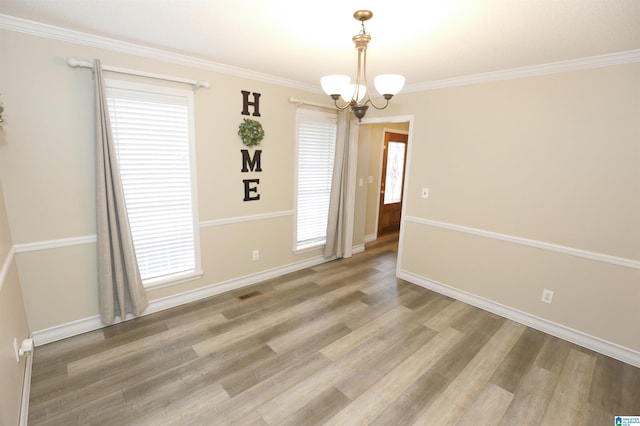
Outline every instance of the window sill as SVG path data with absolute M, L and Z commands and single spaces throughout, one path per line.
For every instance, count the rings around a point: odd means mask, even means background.
M 180 274 L 175 274 L 170 276 L 157 278 L 148 281 L 143 283 L 145 290 L 154 290 L 179 284 L 199 279 L 205 274 L 202 270 L 196 270 Z
M 311 244 L 303 245 L 294 248 L 293 253 L 296 254 L 300 254 L 312 251 L 318 249 L 323 249 L 325 245 L 325 241 L 322 242 L 310 243 Z

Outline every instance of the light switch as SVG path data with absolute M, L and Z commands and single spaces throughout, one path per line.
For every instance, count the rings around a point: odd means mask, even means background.
M 364 179 L 363 178 L 359 178 L 359 187 L 362 187 L 364 183 Z
M 422 188 L 421 197 L 425 199 L 428 199 L 429 195 L 429 188 Z
M 373 178 L 374 180 L 373 176 L 369 176 L 368 178 L 368 182 L 369 184 L 373 183 Z

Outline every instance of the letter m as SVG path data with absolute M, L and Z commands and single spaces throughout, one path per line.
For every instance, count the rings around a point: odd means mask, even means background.
M 254 171 L 258 172 L 262 172 L 261 165 L 261 154 L 262 150 L 256 150 L 253 158 L 251 158 L 248 150 L 244 149 L 241 150 L 242 156 L 242 172 Z

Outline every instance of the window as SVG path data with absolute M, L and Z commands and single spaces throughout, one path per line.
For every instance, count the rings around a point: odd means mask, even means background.
M 107 95 L 112 129 L 134 246 L 142 279 L 144 286 L 150 286 L 177 281 L 200 275 L 199 243 L 195 183 L 193 123 L 193 95 L 191 91 L 127 83 L 120 81 L 107 80 Z
M 298 109 L 297 116 L 297 178 L 296 201 L 296 249 L 303 249 L 325 244 L 326 240 L 326 231 L 333 169 L 337 124 L 337 114 L 333 114 L 303 109 Z
M 402 200 L 402 187 L 403 183 L 405 152 L 406 144 L 402 142 L 395 142 L 389 141 L 387 147 L 386 171 L 384 191 L 384 204 L 400 203 Z

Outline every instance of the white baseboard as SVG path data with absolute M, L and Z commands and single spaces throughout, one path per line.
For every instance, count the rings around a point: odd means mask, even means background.
M 306 260 L 256 273 L 223 282 L 213 284 L 197 289 L 150 301 L 148 307 L 142 315 L 147 315 L 226 292 L 244 287 L 282 275 L 318 265 L 334 259 L 317 256 Z M 105 327 L 98 314 L 94 316 L 33 332 L 33 336 L 35 347 Z M 135 318 L 128 314 L 124 321 Z M 122 322 L 118 317 L 114 324 Z M 353 251 L 359 250 L 359 246 L 355 246 Z
M 151 301 L 144 315 L 149 314 L 178 306 L 251 285 L 273 278 L 310 267 L 318 265 L 334 259 L 317 256 L 306 260 L 268 270 L 223 282 L 210 285 L 194 290 Z
M 40 330 L 33 331 L 34 346 L 36 347 L 88 332 L 105 327 L 105 325 L 101 322 L 99 314 L 94 316 L 82 319 Z M 114 324 L 121 322 L 117 317 Z
M 560 338 L 635 366 L 640 367 L 640 353 L 624 347 L 527 313 L 423 277 L 404 270 L 398 270 L 397 277 L 445 295 Z M 265 280 L 320 264 L 332 260 L 318 256 L 307 260 L 234 279 L 171 296 L 151 301 L 143 316 L 251 285 Z M 38 346 L 105 327 L 98 315 L 53 327 L 33 332 L 34 345 Z M 354 253 L 359 252 L 361 247 L 355 246 Z M 131 315 L 124 320 L 133 319 Z M 123 321 L 118 318 L 115 323 Z M 27 362 L 31 363 L 31 356 Z M 30 364 L 28 369 L 30 377 Z
M 376 240 L 377 238 L 377 234 L 368 234 L 370 235 L 365 235 L 363 241 L 364 239 L 364 243 L 368 243 Z
M 365 251 L 365 245 L 363 244 L 365 243 L 354 246 L 353 246 L 352 250 L 352 254 L 354 254 L 361 253 Z
M 546 333 L 586 348 L 640 368 L 640 352 L 635 351 L 619 345 L 587 334 L 510 307 L 475 295 L 404 270 L 398 270 L 397 276 L 402 279 L 469 304 Z

